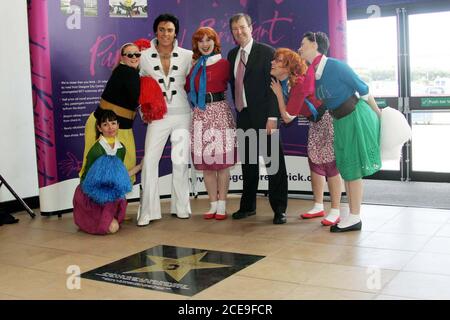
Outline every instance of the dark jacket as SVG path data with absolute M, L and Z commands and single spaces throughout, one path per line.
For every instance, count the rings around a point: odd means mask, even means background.
M 246 70 L 244 77 L 244 86 L 246 97 L 248 110 L 253 128 L 258 129 L 265 129 L 268 116 L 280 118 L 279 110 L 276 97 L 271 88 L 271 77 L 270 73 L 271 69 L 271 62 L 274 56 L 274 48 L 267 45 L 254 41 L 252 47 L 250 55 L 247 60 Z M 230 82 L 233 99 L 235 101 L 234 84 L 235 80 L 234 69 L 236 58 L 240 47 L 238 46 L 231 50 L 228 55 L 228 60 L 231 64 L 230 71 Z

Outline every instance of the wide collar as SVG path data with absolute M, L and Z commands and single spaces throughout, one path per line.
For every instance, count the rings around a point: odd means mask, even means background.
M 208 58 L 206 62 L 206 66 L 208 66 L 212 65 L 216 63 L 220 60 L 222 59 L 222 58 L 221 54 L 218 54 L 214 55 Z
M 328 59 L 325 55 L 323 55 L 320 62 L 319 63 L 317 69 L 315 73 L 315 78 L 316 80 L 320 80 L 324 70 L 326 64 Z
M 99 143 L 103 148 L 105 150 L 106 154 L 112 156 L 116 155 L 118 149 L 122 148 L 123 147 L 122 145 L 116 137 L 115 140 L 114 147 L 111 147 L 104 136 L 102 135 L 100 135 Z
M 158 52 L 156 48 L 157 48 L 157 39 L 155 38 L 151 40 L 151 48 L 149 48 L 154 50 L 152 51 Z M 177 53 L 178 53 L 178 48 L 179 50 L 178 44 L 178 40 L 176 39 L 174 39 L 173 46 L 174 46 L 172 52 L 172 56 L 174 52 Z

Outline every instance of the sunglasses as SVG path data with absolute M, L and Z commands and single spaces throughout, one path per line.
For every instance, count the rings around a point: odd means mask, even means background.
M 141 53 L 125 53 L 121 55 L 123 56 L 127 56 L 128 58 L 132 58 L 134 57 L 139 58 L 141 55 Z

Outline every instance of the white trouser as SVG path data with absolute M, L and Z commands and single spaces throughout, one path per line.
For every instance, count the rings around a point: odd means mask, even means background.
M 183 114 L 181 115 L 167 115 L 164 119 L 152 121 L 152 123 L 148 125 L 145 142 L 145 152 L 142 171 L 141 181 L 143 189 L 140 208 L 139 209 L 138 218 L 140 223 L 144 223 L 161 218 L 161 211 L 159 185 L 159 163 L 164 150 L 165 145 L 169 136 L 172 146 L 171 152 L 172 168 L 171 212 L 176 214 L 181 218 L 187 218 L 191 214 L 191 210 L 189 198 L 189 186 L 188 165 L 190 157 L 190 134 L 191 114 Z

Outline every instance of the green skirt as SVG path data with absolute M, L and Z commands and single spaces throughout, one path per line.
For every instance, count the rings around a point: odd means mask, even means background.
M 364 100 L 360 99 L 352 113 L 340 119 L 333 119 L 334 131 L 334 148 L 337 167 L 343 179 L 347 181 L 359 179 L 365 176 L 369 176 L 380 170 L 381 166 L 380 149 L 380 122 L 378 116 Z

